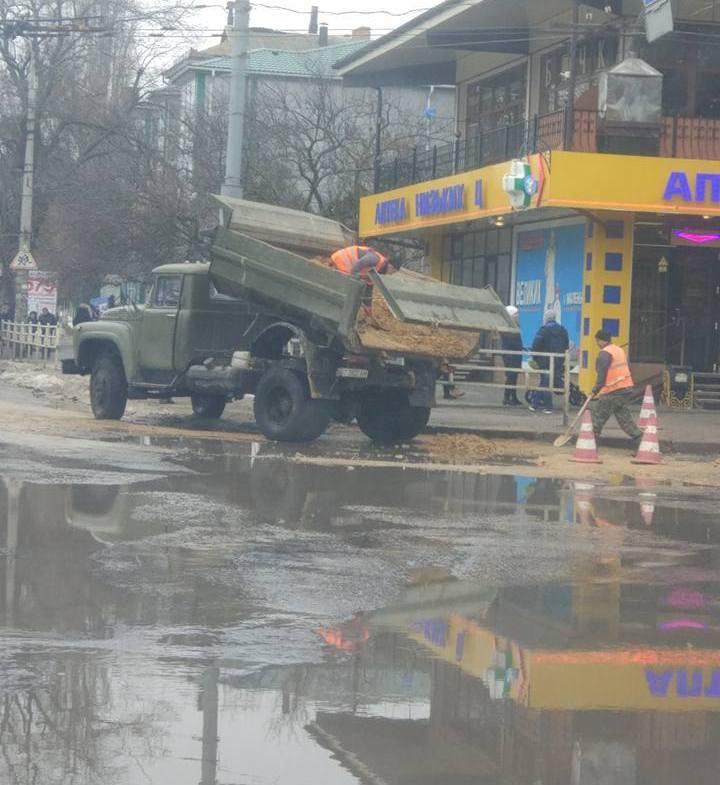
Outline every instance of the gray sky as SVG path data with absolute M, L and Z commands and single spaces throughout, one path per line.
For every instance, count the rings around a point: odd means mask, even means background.
M 430 7 L 437 4 L 437 0 L 356 0 L 313 0 L 263 0 L 264 5 L 280 6 L 290 9 L 295 9 L 302 13 L 294 13 L 283 10 L 264 8 L 256 4 L 252 9 L 250 22 L 253 27 L 269 27 L 277 29 L 306 31 L 308 27 L 310 7 L 317 4 L 320 9 L 319 21 L 328 23 L 331 34 L 342 35 L 359 26 L 370 26 L 374 33 L 380 34 L 396 27 L 411 18 L 415 14 L 399 17 L 381 13 L 375 14 L 362 11 L 348 15 L 336 15 L 337 12 L 352 11 L 366 7 L 372 10 L 385 8 L 395 13 Z M 225 23 L 226 11 L 221 7 L 198 11 L 197 24 L 209 30 L 221 30 Z M 198 5 L 209 4 L 214 0 L 198 0 Z

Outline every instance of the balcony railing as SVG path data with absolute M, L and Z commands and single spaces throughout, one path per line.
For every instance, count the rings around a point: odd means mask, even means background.
M 475 169 L 534 153 L 565 149 L 566 109 L 553 113 L 535 116 L 528 122 L 517 123 L 490 130 L 470 139 L 459 139 L 452 143 L 432 146 L 422 149 L 416 147 L 409 155 L 396 157 L 382 163 L 379 174 L 379 191 L 386 191 Z M 699 118 L 667 117 L 662 122 L 659 144 L 659 156 L 707 160 L 720 159 L 720 120 Z M 598 112 L 576 109 L 573 114 L 573 133 L 571 150 L 578 152 L 598 152 Z

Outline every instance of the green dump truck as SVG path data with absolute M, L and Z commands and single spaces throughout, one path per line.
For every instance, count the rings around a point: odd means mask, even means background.
M 264 241 L 261 221 L 254 217 L 255 237 L 238 230 L 231 220 L 217 231 L 208 263 L 169 264 L 155 269 L 149 302 L 144 306 L 127 305 L 107 311 L 100 320 L 75 327 L 73 359 L 63 363 L 64 372 L 90 375 L 91 404 L 96 419 L 120 419 L 129 400 L 189 396 L 196 416 L 220 418 L 227 402 L 253 394 L 256 422 L 264 435 L 274 441 L 312 441 L 324 433 L 331 421 L 353 422 L 373 441 L 387 443 L 410 440 L 426 427 L 434 403 L 440 356 L 430 356 L 410 340 L 393 352 L 364 345 L 361 324 L 372 288 L 360 279 L 344 275 L 287 249 L 293 246 L 311 254 L 338 240 L 324 234 L 315 217 L 294 213 L 275 225 L 282 248 Z M 479 340 L 482 332 L 516 330 L 492 289 L 473 290 L 402 275 L 374 277 L 374 284 L 397 319 L 405 323 L 468 331 Z M 291 217 L 302 228 L 289 230 L 297 237 L 303 235 L 302 224 L 306 220 L 306 241 L 284 238 Z M 243 202 L 267 218 L 277 216 L 277 209 Z M 272 236 L 272 219 L 265 225 Z

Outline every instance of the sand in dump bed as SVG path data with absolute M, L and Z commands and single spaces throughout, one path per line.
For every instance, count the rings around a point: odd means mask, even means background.
M 463 360 L 473 352 L 479 341 L 479 333 L 468 332 L 402 322 L 395 317 L 377 288 L 373 293 L 372 314 L 361 312 L 358 328 L 361 344 L 366 348 L 457 360 Z
M 402 322 L 395 317 L 384 299 L 378 290 L 373 291 L 372 316 L 362 309 L 358 322 L 358 332 L 363 348 L 453 360 L 464 360 L 475 350 L 480 338 L 479 333 Z M 435 280 L 425 275 L 408 270 L 403 269 L 394 274 L 401 276 L 418 279 Z M 329 258 L 320 256 L 309 258 L 313 263 L 327 267 L 331 264 Z

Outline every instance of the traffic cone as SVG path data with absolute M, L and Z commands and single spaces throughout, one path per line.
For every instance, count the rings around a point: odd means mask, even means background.
M 657 419 L 655 415 L 651 415 L 650 420 L 646 428 L 636 457 L 632 459 L 632 463 L 639 464 L 650 464 L 652 465 L 662 463 L 662 460 L 657 433 Z
M 590 412 L 586 410 L 583 416 L 574 454 L 570 460 L 574 462 L 599 464 L 603 462 L 599 459 L 592 423 L 592 418 Z
M 641 516 L 646 526 L 651 527 L 652 526 L 655 510 L 655 502 L 657 497 L 656 494 L 648 493 L 642 493 L 640 501 Z
M 588 527 L 592 525 L 592 495 L 595 487 L 591 484 L 579 483 L 574 484 L 576 506 L 580 522 L 583 526 Z
M 655 416 L 657 421 L 657 414 L 652 387 L 651 385 L 647 385 L 642 404 L 638 425 L 639 428 L 644 431 L 648 425 L 651 416 Z

